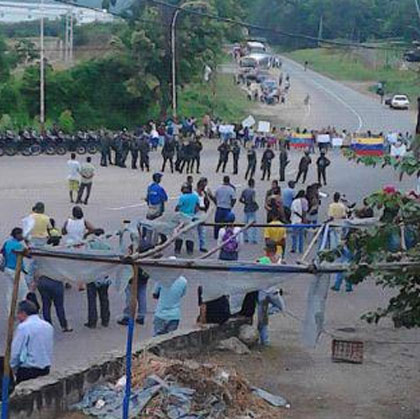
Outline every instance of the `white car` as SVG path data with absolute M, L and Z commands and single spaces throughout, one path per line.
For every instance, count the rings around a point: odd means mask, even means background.
M 405 95 L 394 95 L 391 100 L 390 105 L 391 108 L 394 109 L 408 109 L 410 105 L 410 103 L 408 97 Z

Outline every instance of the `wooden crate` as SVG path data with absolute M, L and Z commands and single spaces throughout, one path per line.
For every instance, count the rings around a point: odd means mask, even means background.
M 333 362 L 344 362 L 355 363 L 359 364 L 363 363 L 363 353 L 364 345 L 362 341 L 353 341 L 337 339 L 333 339 L 332 344 L 332 358 Z

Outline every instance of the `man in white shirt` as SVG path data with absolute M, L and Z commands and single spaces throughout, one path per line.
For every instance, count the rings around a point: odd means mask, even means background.
M 26 300 L 19 303 L 18 308 L 17 317 L 20 323 L 16 329 L 12 344 L 10 364 L 16 375 L 16 383 L 47 375 L 50 373 L 53 348 L 53 327 L 47 322 L 41 319 L 38 314 L 38 310 L 34 303 Z
M 76 155 L 75 153 L 71 153 L 71 157 L 69 161 L 68 159 L 67 165 L 68 169 L 68 174 L 67 178 L 69 183 L 69 187 L 70 203 L 74 203 L 73 193 L 74 194 L 75 193 L 77 197 L 77 195 L 79 188 L 79 178 L 80 164 L 76 159 Z

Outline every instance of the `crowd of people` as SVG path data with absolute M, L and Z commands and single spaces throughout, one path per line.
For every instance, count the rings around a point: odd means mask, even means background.
M 157 143 L 156 148 L 161 147 L 162 171 L 154 173 L 146 192 L 147 219 L 155 220 L 172 211 L 168 206 L 168 194 L 162 182 L 168 164 L 171 171 L 188 172 L 174 210 L 192 221 L 215 208 L 212 234 L 219 261 L 240 261 L 246 245 L 254 246 L 261 256 L 256 259 L 261 264 L 279 264 L 295 258 L 292 254 L 302 254 L 321 222 L 343 220 L 353 213 L 360 218 L 372 218 L 373 212 L 366 201 L 357 209 L 339 192 L 335 192 L 328 207 L 327 219 L 321 219 L 320 207 L 323 200 L 331 200 L 321 189 L 327 184 L 327 170 L 331 163 L 328 148 L 324 148 L 314 157 L 310 148 L 302 152 L 295 174 L 285 173 L 289 162 L 289 148 L 282 130 L 263 137 L 250 136 L 246 129 L 232 136 L 220 135 L 216 171 L 226 172 L 232 154 L 232 173 L 239 176 L 239 157 L 244 149 L 247 165 L 244 175 L 248 184 L 240 190 L 232 182 L 230 176 L 224 174 L 221 185 L 210 185 L 209 179 L 203 176 L 194 179 L 191 173 L 200 174 L 200 154 L 203 149 L 201 135 L 194 120 L 190 119 L 184 133 L 178 138 L 176 132 L 166 133 L 161 143 Z M 106 238 L 104 226 L 97 226 L 85 217 L 82 204 L 88 205 L 96 170 L 89 155 L 83 163 L 78 162 L 76 154 L 72 153 L 67 163 L 70 202 L 74 203 L 71 213 L 62 225 L 58 225 L 41 201 L 36 203 L 21 225 L 13 228 L 9 237 L 1 247 L 1 267 L 5 276 L 7 306 L 10 306 L 14 277 L 18 261 L 16 252 L 48 245 L 84 246 L 94 250 L 111 250 L 110 245 Z M 33 276 L 33 264 L 25 260 L 22 272 L 24 277 L 19 288 L 18 326 L 13 343 L 11 363 L 16 372 L 17 382 L 49 373 L 52 361 L 52 339 L 53 334 L 51 309 L 53 304 L 62 333 L 69 333 L 73 331 L 66 317 L 65 304 L 65 290 L 69 285 L 53 278 Z M 268 344 L 268 309 L 270 305 L 284 311 L 285 304 L 279 289 L 262 290 L 245 295 L 240 310 L 233 313 L 228 294 L 210 302 L 203 300 L 203 290 L 198 288 L 199 321 L 205 323 L 223 323 L 233 314 L 252 318 L 256 312 L 261 344 Z M 154 335 L 164 334 L 177 329 L 181 320 L 181 304 L 188 287 L 188 279 L 180 275 L 168 288 L 157 280 L 152 296 L 157 300 L 154 317 Z M 111 320 L 109 289 L 111 282 L 107 276 L 79 287 L 86 292 L 87 306 L 86 328 L 108 327 Z M 200 223 L 196 228 L 196 235 L 179 236 L 174 242 L 173 257 L 180 257 L 209 252 L 210 228 Z M 150 277 L 147 270 L 139 269 L 138 277 L 130 279 L 137 282 L 137 324 L 144 325 L 147 317 L 147 289 Z M 262 144 L 263 148 L 260 161 L 261 181 L 271 180 L 273 161 L 278 157 L 279 167 L 278 174 L 261 198 L 261 184 L 257 186 L 257 150 Z M 157 239 L 144 228 L 140 248 L 131 251 L 144 251 L 164 242 L 168 239 L 162 235 Z M 128 283 L 119 324 L 128 325 L 130 314 L 131 287 Z M 124 155 L 118 152 L 110 158 L 110 150 L 105 148 L 102 152 L 101 164 L 105 166 L 112 161 L 125 165 Z M 337 274 L 332 290 L 339 291 L 344 281 L 347 291 L 352 292 L 352 286 L 344 274 Z M 329 239 L 333 246 L 346 241 L 339 228 L 331 228 Z M 311 164 L 315 166 L 318 181 L 304 187 Z M 140 153 L 140 168 L 150 171 L 149 156 Z M 342 254 L 342 260 L 351 260 L 352 255 L 347 251 Z M 264 220 L 262 231 L 251 224 Z M 132 168 L 136 167 L 137 158 L 134 154 Z M 41 310 L 43 320 L 38 316 Z

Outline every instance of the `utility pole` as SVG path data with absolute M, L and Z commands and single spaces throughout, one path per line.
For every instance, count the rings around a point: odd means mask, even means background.
M 44 130 L 45 122 L 45 85 L 44 52 L 44 0 L 41 0 L 41 5 L 40 9 L 41 13 L 40 28 L 40 116 L 41 132 L 45 131 Z
M 69 56 L 70 65 L 74 64 L 73 63 L 73 11 L 72 9 L 70 16 L 70 43 L 69 47 L 70 51 Z
M 416 8 L 419 20 L 420 20 L 420 5 L 419 0 L 414 0 L 414 1 Z
M 69 40 L 68 15 L 68 11 L 65 16 L 65 36 L 64 55 L 64 62 L 67 63 L 68 61 L 68 50 Z
M 323 11 L 320 16 L 319 26 L 318 35 L 318 47 L 322 46 L 321 45 L 321 42 L 323 34 Z

